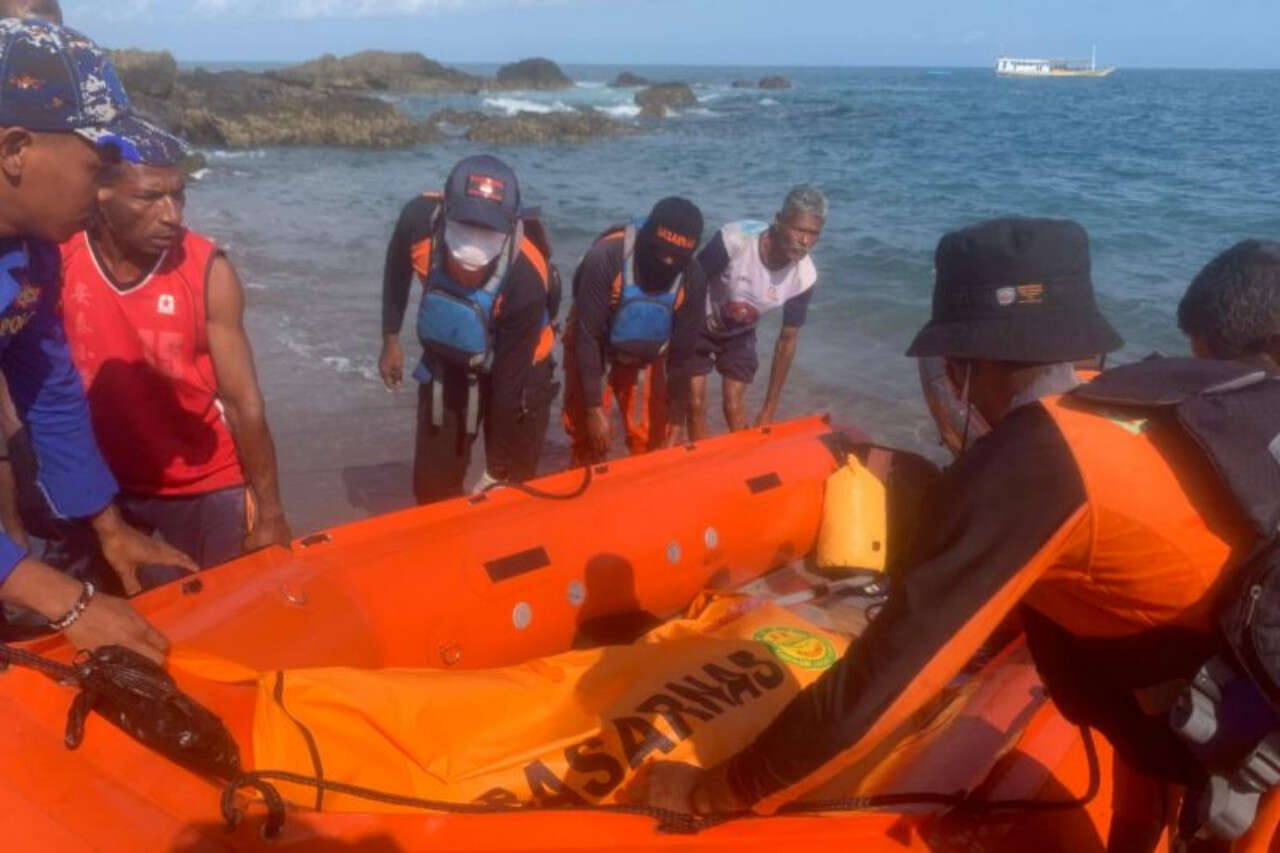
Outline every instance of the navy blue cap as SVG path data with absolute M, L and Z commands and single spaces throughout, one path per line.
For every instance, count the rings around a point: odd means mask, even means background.
M 445 185 L 445 215 L 449 219 L 506 233 L 510 231 L 520 213 L 520 191 L 515 172 L 502 161 L 490 155 L 478 155 L 465 158 L 454 167 Z
M 172 165 L 190 153 L 184 142 L 137 115 L 114 67 L 104 51 L 90 39 L 76 31 L 43 20 L 0 18 L 0 127 L 19 127 L 38 132 L 74 132 L 101 148 L 114 148 L 124 161 L 154 165 Z

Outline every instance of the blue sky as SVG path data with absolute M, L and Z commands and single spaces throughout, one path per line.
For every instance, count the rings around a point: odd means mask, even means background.
M 862 0 L 62 0 L 68 21 L 108 45 L 171 49 L 180 59 L 286 61 L 371 48 L 418 51 L 447 62 L 503 62 L 530 55 L 546 55 L 562 63 L 786 65 L 988 65 L 1001 50 L 1022 55 L 1085 55 L 1096 41 L 1100 60 L 1128 67 L 1280 67 L 1280 0 Z

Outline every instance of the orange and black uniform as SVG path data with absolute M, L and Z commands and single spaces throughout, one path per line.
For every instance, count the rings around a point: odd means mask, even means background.
M 1031 648 L 1052 697 L 1067 717 L 1099 728 L 1129 764 L 1150 775 L 1194 784 L 1200 772 L 1161 714 L 1145 713 L 1133 691 L 1191 676 L 1207 657 L 1212 612 L 1220 581 L 1253 544 L 1256 537 L 1197 445 L 1174 422 L 1136 421 L 1101 413 L 1065 396 L 1018 407 L 950 469 L 925 498 L 916 534 L 894 574 L 894 589 L 883 612 L 840 662 L 801 695 L 728 767 L 730 783 L 742 799 L 766 814 L 862 759 L 949 681 L 1012 610 L 1021 606 Z
M 608 410 L 610 397 L 616 397 L 624 420 L 628 450 L 634 454 L 657 449 L 665 442 L 669 422 L 683 422 L 682 413 L 670 413 L 666 377 L 666 362 L 680 363 L 691 357 L 706 314 L 706 278 L 696 258 L 689 261 L 676 302 L 671 340 L 665 353 L 651 364 L 636 364 L 613 358 L 608 348 L 612 316 L 621 296 L 624 255 L 624 235 L 622 229 L 605 235 L 591 247 L 576 271 L 573 282 L 573 302 L 564 337 L 566 366 L 563 424 L 573 444 L 574 461 L 578 464 L 593 461 L 585 425 L 586 409 L 601 406 Z
M 484 431 L 487 473 L 499 480 L 517 482 L 534 477 L 548 424 L 552 394 L 554 333 L 548 323 L 549 264 L 542 252 L 526 237 L 496 302 L 491 329 L 494 353 L 491 369 L 479 377 L 480 415 Z M 420 504 L 460 494 L 471 456 L 466 420 L 468 378 L 464 367 L 450 365 L 436 368 L 436 379 L 444 384 L 444 409 L 441 427 L 432 428 L 432 396 L 425 381 L 420 386 L 414 472 L 415 493 Z M 438 197 L 423 194 L 404 206 L 388 245 L 383 282 L 383 334 L 400 333 L 415 275 L 424 280 L 430 270 Z M 414 375 L 421 381 L 426 378 L 421 365 Z

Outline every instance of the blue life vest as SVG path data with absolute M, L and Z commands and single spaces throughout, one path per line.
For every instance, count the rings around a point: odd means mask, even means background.
M 518 222 L 515 232 L 509 237 L 493 272 L 483 284 L 471 288 L 456 282 L 447 272 L 444 261 L 445 248 L 441 239 L 435 238 L 430 268 L 424 284 L 425 288 L 417 319 L 417 334 L 425 350 L 427 369 L 433 373 L 431 362 L 442 362 L 462 367 L 473 373 L 485 373 L 492 367 L 493 353 L 491 328 L 497 299 L 511 271 L 522 240 L 522 228 Z
M 626 226 L 624 233 L 624 247 L 621 278 L 621 290 L 618 301 L 612 312 L 609 345 L 611 352 L 626 361 L 652 362 L 667 351 L 673 332 L 675 311 L 684 283 L 683 271 L 667 291 L 655 293 L 647 292 L 638 285 L 635 272 L 635 243 L 638 226 L 634 223 Z

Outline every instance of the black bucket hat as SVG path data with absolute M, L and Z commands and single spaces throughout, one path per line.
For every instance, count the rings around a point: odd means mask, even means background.
M 1071 220 L 1006 218 L 991 220 L 946 234 L 939 242 L 935 257 L 936 276 L 931 320 L 918 334 L 906 354 L 912 357 L 950 357 L 1033 363 L 1045 363 L 1081 360 L 1118 349 L 1124 342 L 1098 310 L 1091 279 L 1088 237 L 1083 227 Z

